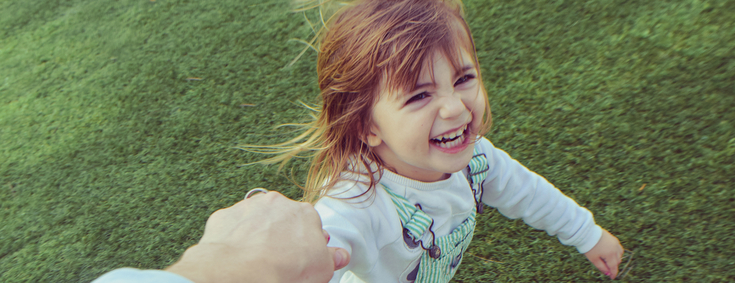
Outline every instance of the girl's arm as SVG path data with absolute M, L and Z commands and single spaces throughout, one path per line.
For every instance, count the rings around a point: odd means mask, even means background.
M 381 248 L 387 243 L 395 242 L 401 235 L 401 226 L 392 224 L 401 223 L 395 212 L 395 208 L 386 193 L 381 190 L 373 191 L 362 194 L 367 188 L 360 182 L 346 181 L 337 185 L 329 193 L 335 197 L 323 197 L 315 204 L 315 208 L 319 214 L 322 221 L 322 227 L 329 233 L 330 237 L 327 245 L 331 248 L 342 248 L 348 251 L 351 256 L 350 262 L 346 267 L 335 271 L 331 283 L 338 283 L 342 277 L 349 272 L 362 275 L 369 274 L 380 279 L 374 279 L 375 282 L 393 282 L 398 275 L 392 274 L 372 274 L 379 261 Z M 354 196 L 360 197 L 350 198 Z
M 505 152 L 496 148 L 486 139 L 482 138 L 479 146 L 486 155 L 489 167 L 488 175 L 483 183 L 484 192 L 482 200 L 485 204 L 496 208 L 504 215 L 512 219 L 522 218 L 527 224 L 537 229 L 544 230 L 551 236 L 557 236 L 562 244 L 575 246 L 580 253 L 584 253 L 597 268 L 613 278 L 617 273 L 617 269 L 622 253 L 622 248 L 616 238 L 595 224 L 592 213 L 565 195 L 544 178 L 528 169 L 512 158 Z M 600 260 L 608 262 L 600 265 Z
M 376 248 L 372 246 L 375 241 L 370 237 L 373 233 L 366 233 L 370 222 L 368 218 L 358 213 L 353 213 L 356 209 L 350 207 L 345 202 L 327 197 L 323 197 L 314 207 L 318 212 L 322 221 L 323 229 L 329 233 L 330 238 L 327 244 L 330 247 L 345 249 L 352 256 L 350 264 L 341 269 L 335 271 L 329 283 L 338 283 L 347 271 L 356 270 L 363 270 L 372 265 L 372 262 L 377 259 L 377 255 L 372 253 Z

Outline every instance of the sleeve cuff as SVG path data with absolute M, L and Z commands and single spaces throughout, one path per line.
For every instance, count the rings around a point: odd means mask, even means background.
M 598 243 L 601 238 L 602 234 L 602 229 L 599 225 L 595 225 L 591 230 L 589 235 L 585 241 L 581 244 L 576 246 L 577 250 L 581 253 L 583 254 L 589 251 Z
M 194 283 L 194 282 L 180 275 L 162 270 L 141 270 L 133 268 L 120 268 L 109 272 L 96 279 L 91 283 L 152 283 L 156 282 L 163 283 Z

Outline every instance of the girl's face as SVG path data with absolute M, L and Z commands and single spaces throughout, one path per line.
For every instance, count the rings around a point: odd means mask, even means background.
M 374 123 L 367 139 L 369 144 L 383 161 L 388 168 L 403 176 L 419 181 L 430 182 L 446 179 L 452 173 L 460 171 L 467 166 L 472 157 L 477 130 L 481 125 L 486 103 L 486 96 L 478 78 L 478 71 L 471 54 L 462 50 L 461 55 L 461 70 L 454 70 L 448 58 L 438 51 L 433 57 L 433 66 L 422 68 L 417 84 L 412 92 L 391 93 L 387 87 L 381 84 L 379 98 L 373 109 L 372 116 Z

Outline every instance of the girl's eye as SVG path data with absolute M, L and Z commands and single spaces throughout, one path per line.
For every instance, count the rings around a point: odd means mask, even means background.
M 423 99 L 429 96 L 427 92 L 422 92 L 418 94 L 411 97 L 406 103 L 407 104 L 409 104 Z
M 461 77 L 456 81 L 454 85 L 455 87 L 468 81 L 475 78 L 476 77 L 472 74 L 465 74 L 465 75 Z

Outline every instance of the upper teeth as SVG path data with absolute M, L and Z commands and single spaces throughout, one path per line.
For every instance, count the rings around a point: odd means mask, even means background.
M 454 138 L 463 134 L 467 127 L 467 125 L 464 125 L 464 126 L 460 128 L 456 131 L 452 133 L 442 135 L 442 136 L 437 137 L 433 138 L 433 139 L 438 141 L 454 139 Z

